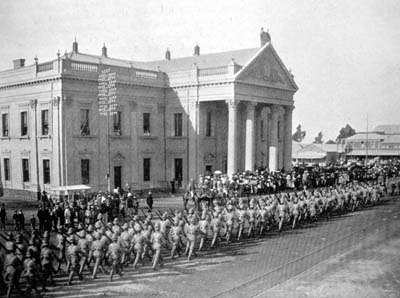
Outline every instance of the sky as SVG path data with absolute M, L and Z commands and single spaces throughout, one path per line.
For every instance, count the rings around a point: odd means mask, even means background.
M 340 129 L 348 123 L 358 131 L 364 131 L 369 130 L 380 124 L 400 124 L 400 0 L 327 0 L 323 1 L 309 0 L 227 0 L 174 0 L 84 0 L 36 0 L 0 0 L 0 34 L 2 41 L 0 49 L 0 70 L 11 69 L 13 59 L 25 58 L 30 65 L 37 54 L 39 62 L 56 58 L 57 51 L 71 50 L 73 39 L 77 38 L 80 52 L 100 54 L 103 43 L 107 45 L 109 57 L 145 61 L 163 59 L 166 48 L 170 49 L 172 58 L 192 55 L 194 45 L 199 44 L 202 54 L 246 48 L 258 47 L 260 27 L 269 29 L 274 47 L 288 69 L 292 70 L 299 89 L 294 98 L 296 107 L 293 113 L 293 131 L 299 123 L 306 132 L 306 141 L 313 141 L 318 132 L 322 131 L 324 141 L 336 138 Z

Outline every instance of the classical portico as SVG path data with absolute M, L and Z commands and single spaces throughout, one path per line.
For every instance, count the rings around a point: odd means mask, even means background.
M 248 170 L 253 171 L 255 166 L 262 164 L 257 158 L 259 152 L 267 152 L 267 166 L 271 171 L 275 171 L 283 169 L 287 170 L 291 168 L 291 150 L 292 122 L 292 114 L 293 106 L 275 105 L 269 105 L 262 102 L 240 101 L 227 101 L 228 113 L 228 118 L 227 173 L 230 176 L 238 171 Z M 262 135 L 269 136 L 265 148 L 256 146 L 257 142 L 256 138 L 261 138 L 261 128 L 263 131 Z M 245 112 L 244 118 L 238 116 L 239 111 Z M 240 127 L 244 126 L 244 135 L 240 135 Z M 244 152 L 240 152 L 241 145 L 244 141 Z M 256 123 L 262 123 L 263 127 L 256 128 Z M 245 120 L 240 124 L 240 119 Z M 240 164 L 242 159 L 245 163 Z M 255 112 L 260 109 L 260 113 Z
M 255 166 L 263 165 L 268 167 L 270 171 L 287 170 L 291 169 L 291 161 L 292 113 L 294 106 L 293 95 L 298 89 L 293 79 L 293 75 L 288 71 L 273 48 L 269 36 L 263 46 L 249 62 L 240 69 L 234 73 L 232 97 L 226 101 L 228 113 L 227 142 L 227 173 L 229 177 L 238 171 L 253 170 Z

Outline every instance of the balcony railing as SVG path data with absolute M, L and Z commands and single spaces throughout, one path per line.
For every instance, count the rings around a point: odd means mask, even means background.
M 199 76 L 203 76 L 220 75 L 224 75 L 228 73 L 228 67 L 224 66 L 222 67 L 215 67 L 209 68 L 199 69 Z
M 38 64 L 38 72 L 43 72 L 51 70 L 53 70 L 53 62 L 45 62 L 47 63 Z
M 154 72 L 142 71 L 136 71 L 135 74 L 136 78 L 151 79 L 157 79 L 158 77 L 158 73 Z
M 98 66 L 93 64 L 89 64 L 76 62 L 72 62 L 71 64 L 71 68 L 74 70 L 84 72 L 97 72 L 98 70 Z

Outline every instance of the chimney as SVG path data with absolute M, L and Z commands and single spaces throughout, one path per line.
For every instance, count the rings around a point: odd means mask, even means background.
M 25 65 L 25 59 L 19 58 L 21 59 L 17 59 L 13 60 L 14 69 L 18 69 L 24 67 Z
M 78 44 L 76 40 L 76 37 L 73 43 L 73 51 L 74 53 L 78 53 Z
M 199 56 L 200 54 L 200 48 L 196 43 L 196 46 L 194 48 L 194 54 L 192 55 L 196 56 Z
M 260 39 L 261 43 L 261 47 L 262 47 L 269 42 L 271 42 L 271 38 L 269 33 L 267 29 L 267 32 L 264 31 L 264 28 L 261 28 Z
M 102 55 L 103 57 L 107 57 L 107 49 L 105 45 L 106 44 L 103 44 L 102 51 Z
M 167 60 L 171 60 L 171 53 L 169 49 L 168 47 L 165 53 L 165 59 Z

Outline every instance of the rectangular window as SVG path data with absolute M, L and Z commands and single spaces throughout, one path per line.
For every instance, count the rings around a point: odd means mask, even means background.
M 3 114 L 2 115 L 2 136 L 4 137 L 8 137 L 9 135 L 9 126 L 8 115 L 9 114 L 5 113 Z
M 50 182 L 50 160 L 45 159 L 44 161 L 43 159 L 43 183 L 45 184 L 49 184 Z
M 4 180 L 6 181 L 10 181 L 10 160 L 8 158 L 4 158 Z
M 263 141 L 264 137 L 264 120 L 260 120 L 260 137 Z
M 150 175 L 151 159 L 149 158 L 144 158 L 143 161 L 143 180 L 146 181 L 150 181 Z
M 174 136 L 178 137 L 182 136 L 182 113 L 175 113 L 174 116 Z
M 30 178 L 29 171 L 29 159 L 22 159 L 22 170 L 23 178 L 23 182 L 29 182 Z
M 86 136 L 90 135 L 89 118 L 89 114 L 90 110 L 88 109 L 81 109 L 80 112 L 81 116 L 80 125 L 80 132 L 82 136 Z
M 211 137 L 212 135 L 212 113 L 211 111 L 207 111 L 206 118 L 206 135 L 207 137 Z
M 150 135 L 151 132 L 150 127 L 150 113 L 143 113 L 143 133 L 146 135 Z
M 120 111 L 113 113 L 113 130 L 115 134 L 115 135 L 120 136 L 122 135 L 121 128 L 121 113 Z
M 41 117 L 42 131 L 42 135 L 44 136 L 49 134 L 49 115 L 48 110 L 42 110 L 41 113 Z
M 28 134 L 28 118 L 27 111 L 23 111 L 22 113 L 21 111 L 21 136 L 27 136 Z
M 90 160 L 88 159 L 81 159 L 81 174 L 82 184 L 86 184 L 85 185 L 89 184 L 90 178 Z

